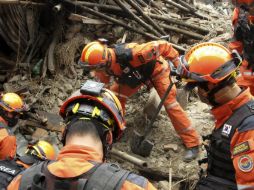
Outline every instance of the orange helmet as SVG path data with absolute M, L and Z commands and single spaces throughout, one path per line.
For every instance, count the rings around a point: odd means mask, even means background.
M 84 67 L 90 69 L 96 69 L 106 67 L 109 63 L 109 62 L 108 58 L 109 54 L 105 40 L 97 40 L 99 41 L 95 41 L 88 44 L 83 48 L 81 56 L 80 61 L 79 63 Z
M 23 101 L 20 96 L 15 93 L 7 93 L 3 95 L 0 100 L 0 105 L 3 109 L 4 110 L 10 112 L 19 112 L 17 113 L 24 111 L 25 111 L 25 103 L 24 105 Z
M 241 57 L 235 50 L 231 53 L 228 49 L 221 45 L 217 43 L 206 42 L 197 45 L 190 49 L 185 56 L 180 56 L 180 63 L 177 69 L 177 73 L 188 82 L 205 82 L 218 83 L 227 77 L 231 75 L 236 73 L 235 71 L 237 70 L 242 61 Z
M 50 160 L 54 160 L 56 156 L 54 147 L 49 143 L 45 141 L 41 140 L 36 143 L 37 144 L 32 145 L 28 145 L 26 152 L 26 154 L 30 154 L 35 156 L 43 160 L 49 159 Z
M 93 81 L 88 80 L 84 84 L 80 91 L 75 92 L 68 100 L 64 102 L 60 109 L 60 114 L 65 120 L 69 116 L 76 114 L 86 118 L 92 118 L 97 120 L 101 123 L 108 129 L 112 132 L 113 136 L 113 140 L 118 140 L 121 136 L 122 133 L 125 128 L 125 121 L 123 116 L 123 112 L 121 104 L 119 100 L 110 90 L 103 88 L 104 83 L 98 83 Z M 91 92 L 98 86 L 100 86 L 98 92 Z M 67 134 L 63 134 L 63 138 L 64 136 Z

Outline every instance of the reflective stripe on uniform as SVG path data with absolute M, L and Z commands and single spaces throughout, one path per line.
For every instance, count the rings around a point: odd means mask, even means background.
M 250 189 L 254 189 L 254 185 L 241 185 L 237 184 L 237 186 L 238 190 L 245 190 Z
M 153 46 L 156 47 L 157 47 L 157 50 L 159 45 L 158 41 L 153 41 Z
M 170 61 L 172 62 L 173 63 L 179 59 L 180 58 L 176 57 Z
M 165 109 L 168 110 L 172 109 L 174 107 L 179 105 L 177 101 L 174 102 L 169 104 L 165 106 Z
M 152 77 L 152 81 L 153 81 L 159 78 L 160 76 L 161 78 L 161 75 L 168 71 L 169 71 L 169 67 L 163 67 L 163 70 L 161 72 L 157 73 Z
M 248 71 L 249 72 L 245 71 L 247 72 L 242 72 L 242 75 L 245 76 L 250 76 L 254 75 L 254 72 Z
M 189 126 L 189 127 L 181 129 L 182 130 L 177 130 L 178 135 L 179 134 L 183 134 L 189 131 L 194 130 L 193 126 Z
M 154 54 L 155 52 L 157 57 L 158 56 L 160 55 L 159 46 L 158 42 L 156 40 L 155 43 L 155 47 L 154 45 L 155 50 Z

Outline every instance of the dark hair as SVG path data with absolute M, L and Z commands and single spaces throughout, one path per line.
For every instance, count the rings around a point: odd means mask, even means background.
M 91 135 L 94 139 L 96 141 L 101 141 L 100 136 L 97 129 L 96 124 L 94 121 L 86 119 L 79 119 L 71 123 L 67 126 L 68 130 L 66 134 L 66 138 L 65 141 L 68 141 L 68 139 L 73 137 L 74 136 L 80 136 Z

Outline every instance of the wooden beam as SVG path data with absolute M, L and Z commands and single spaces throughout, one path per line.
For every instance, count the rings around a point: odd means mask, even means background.
M 0 0 L 0 4 L 8 4 L 6 5 L 12 4 L 16 4 L 29 5 L 44 6 L 47 4 L 45 3 L 40 3 L 31 1 L 27 1 L 13 0 Z

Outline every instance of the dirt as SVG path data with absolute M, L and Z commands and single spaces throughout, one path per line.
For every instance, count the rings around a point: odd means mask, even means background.
M 199 158 L 189 163 L 185 163 L 182 159 L 185 149 L 184 145 L 179 137 L 176 133 L 164 110 L 158 117 L 158 118 L 154 124 L 154 128 L 152 134 L 149 138 L 151 140 L 155 143 L 153 150 L 148 158 L 138 157 L 149 162 L 149 167 L 158 169 L 165 172 L 168 172 L 170 167 L 172 171 L 172 176 L 176 176 L 186 181 L 191 180 L 193 184 L 198 178 L 199 168 L 197 160 L 203 158 L 206 153 L 203 147 L 201 147 L 201 151 Z M 143 105 L 145 104 L 148 97 L 148 93 L 143 89 L 129 100 L 126 111 L 127 128 L 125 134 L 120 142 L 116 143 L 116 147 L 121 150 L 125 151 L 132 154 L 129 146 L 129 142 L 132 136 L 134 128 L 135 129 L 141 132 L 144 127 L 145 123 L 145 116 L 143 113 Z M 209 134 L 213 127 L 213 120 L 211 115 L 209 112 L 209 107 L 205 104 L 201 102 L 196 98 L 192 97 L 192 101 L 188 103 L 186 110 L 190 118 L 191 118 L 192 124 L 197 130 L 201 136 Z M 178 146 L 176 151 L 172 150 L 166 151 L 163 150 L 163 146 L 169 144 L 174 144 Z M 129 169 L 133 169 L 133 165 L 127 163 L 121 162 L 122 166 Z M 179 184 L 179 181 L 174 181 L 173 184 Z M 156 187 L 160 184 L 155 183 Z

